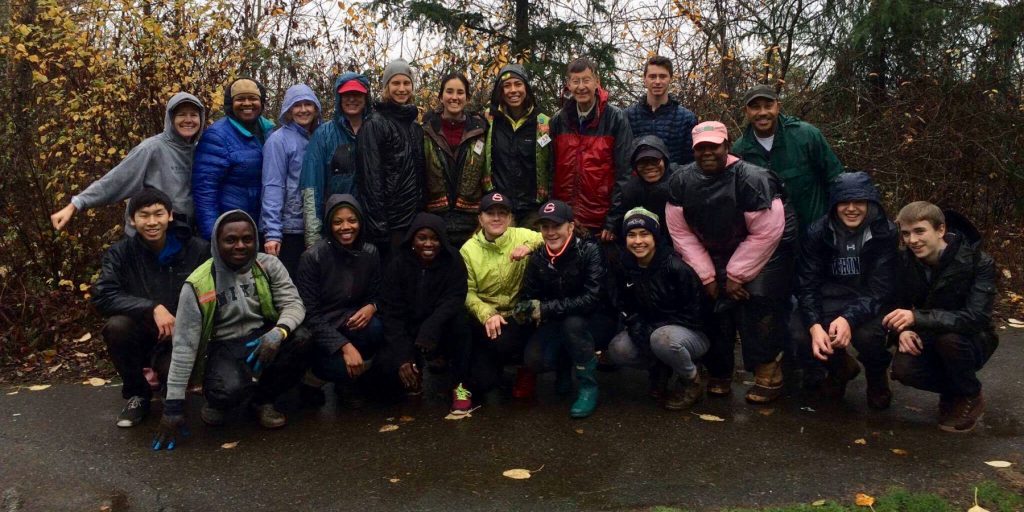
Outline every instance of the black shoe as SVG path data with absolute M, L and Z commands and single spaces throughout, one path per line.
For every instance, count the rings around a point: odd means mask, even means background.
M 220 426 L 225 424 L 225 411 L 214 408 L 208 405 L 204 405 L 200 412 L 200 419 L 206 424 L 212 426 Z
M 132 396 L 119 414 L 116 424 L 119 427 L 125 428 L 132 427 L 142 422 L 148 414 L 150 409 L 150 404 L 149 399 L 139 396 Z

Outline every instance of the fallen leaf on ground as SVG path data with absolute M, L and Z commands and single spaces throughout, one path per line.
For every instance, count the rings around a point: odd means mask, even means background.
M 904 456 L 908 455 L 910 453 L 906 450 L 898 448 L 891 449 L 891 450 L 895 455 Z
M 471 415 L 467 413 L 468 414 L 454 414 L 450 413 L 443 418 L 446 420 L 460 420 L 471 417 Z
M 381 433 L 394 431 L 399 429 L 399 425 L 389 424 L 384 424 L 379 430 Z
M 239 441 L 234 441 L 236 442 L 231 442 L 225 443 L 221 445 L 221 448 L 226 449 L 232 449 L 236 447 L 239 443 Z
M 387 480 L 391 483 L 396 483 L 400 482 L 400 479 L 398 478 L 390 478 Z
M 805 406 L 800 408 L 801 411 L 810 412 L 815 412 L 817 411 L 813 408 L 808 406 Z
M 406 423 L 414 421 L 414 417 L 408 416 L 402 416 L 398 418 L 398 422 Z
M 758 413 L 764 416 L 768 416 L 772 415 L 775 411 L 775 409 L 773 408 L 764 408 L 762 409 L 758 409 Z
M 823 506 L 826 504 L 826 500 L 822 500 L 817 500 L 811 503 L 811 506 L 820 507 L 818 506 Z
M 531 478 L 531 471 L 524 469 L 511 469 L 503 472 L 503 476 L 513 479 L 527 479 Z
M 1024 325 L 1024 321 L 1014 318 L 1008 318 L 1008 323 L 1018 325 Z
M 996 460 L 994 461 L 987 461 L 984 463 L 992 467 L 1000 468 L 1004 468 L 1012 466 L 1012 463 L 1007 461 Z
M 866 439 L 862 438 L 859 438 L 854 440 L 854 444 L 862 445 L 866 445 L 867 443 Z
M 712 422 L 723 422 L 726 420 L 721 417 L 709 414 L 702 414 L 692 413 L 698 416 L 702 420 Z
M 386 418 L 387 423 L 388 422 L 391 422 L 395 420 L 395 418 L 393 417 L 390 417 Z
M 58 363 L 58 364 L 48 368 L 47 372 L 49 373 L 53 373 L 63 367 L 65 365 L 62 363 Z
M 79 343 L 87 341 L 91 339 L 92 337 L 91 333 L 86 332 L 83 336 L 82 336 L 72 341 Z
M 105 385 L 107 381 L 104 379 L 96 377 L 92 377 L 82 383 L 84 384 L 96 387 L 100 387 Z
M 989 512 L 987 509 L 983 508 L 978 504 L 977 495 L 978 491 L 976 486 L 974 492 L 974 505 L 966 512 Z
M 57 354 L 57 350 L 53 349 L 42 350 L 43 359 L 46 364 L 50 364 Z
M 912 406 L 906 405 L 908 406 L 904 406 L 904 408 L 915 412 L 922 412 L 922 409 L 918 407 Z
M 875 500 L 872 496 L 862 493 L 858 493 L 855 497 L 855 505 L 865 507 L 870 507 L 874 504 Z
M 16 395 L 20 392 L 16 390 L 11 392 L 5 393 L 9 396 Z
M 51 387 L 51 385 L 47 384 L 43 384 L 39 385 L 33 385 L 27 388 L 31 391 L 39 391 L 47 389 Z
M 74 356 L 77 358 L 88 358 L 89 356 L 89 354 L 81 352 L 76 352 L 78 351 L 74 352 Z
M 578 429 L 574 429 L 574 432 L 578 434 L 583 434 L 584 432 L 584 430 L 580 428 L 576 428 Z

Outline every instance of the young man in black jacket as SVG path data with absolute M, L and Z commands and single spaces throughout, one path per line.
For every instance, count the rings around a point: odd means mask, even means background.
M 939 429 L 955 433 L 971 432 L 983 415 L 985 407 L 981 384 L 976 375 L 997 347 L 998 341 L 991 319 L 995 288 L 995 267 L 993 259 L 980 249 L 980 234 L 967 220 L 923 200 L 905 205 L 896 219 L 906 248 L 901 252 L 898 271 L 900 276 L 898 307 L 883 317 L 883 325 L 898 335 L 899 352 L 894 358 L 892 376 L 903 384 L 940 394 L 939 411 Z M 963 226 L 947 225 L 955 221 Z
M 808 227 L 798 263 L 796 296 L 799 306 L 791 324 L 792 335 L 803 355 L 813 354 L 813 359 L 804 356 L 806 363 L 805 385 L 819 387 L 822 395 L 831 400 L 842 399 L 848 383 L 861 371 L 857 363 L 846 351 L 852 343 L 865 368 L 867 379 L 867 404 L 874 409 L 887 409 L 892 401 L 887 372 L 892 358 L 886 346 L 885 333 L 881 323 L 882 308 L 892 305 L 897 283 L 897 230 L 881 206 L 879 194 L 870 177 L 864 172 L 843 173 L 833 182 L 828 213 Z M 827 370 L 828 377 L 822 379 L 821 370 Z
M 170 340 L 174 331 L 176 311 L 180 289 L 191 272 L 210 256 L 208 242 L 192 236 L 188 224 L 174 222 L 170 197 L 157 189 L 146 188 L 131 198 L 128 209 L 131 225 L 137 233 L 119 241 L 109 248 L 104 256 L 100 278 L 94 287 L 93 304 L 108 319 L 101 333 L 113 363 L 123 381 L 122 396 L 128 401 L 116 420 L 119 427 L 131 427 L 142 421 L 149 412 L 152 390 L 143 372 L 146 367 L 156 367 L 162 381 L 165 381 L 170 358 Z

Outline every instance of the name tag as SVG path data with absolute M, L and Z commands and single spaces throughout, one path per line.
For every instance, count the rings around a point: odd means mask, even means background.
M 477 140 L 475 144 L 473 146 L 473 150 L 477 155 L 481 155 L 484 149 L 485 143 L 481 140 Z
M 537 139 L 537 143 L 540 147 L 544 147 L 550 143 L 551 139 L 549 135 L 547 134 L 543 134 L 542 136 Z

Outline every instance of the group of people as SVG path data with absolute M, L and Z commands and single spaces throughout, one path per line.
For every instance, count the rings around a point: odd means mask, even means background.
M 475 395 L 501 389 L 506 366 L 517 367 L 510 395 L 521 400 L 535 395 L 537 374 L 553 371 L 558 394 L 576 393 L 569 412 L 574 419 L 592 415 L 598 405 L 598 367 L 635 367 L 649 370 L 651 395 L 669 410 L 687 409 L 705 396 L 731 395 L 738 337 L 744 366 L 755 377 L 744 398 L 752 404 L 767 404 L 782 396 L 786 378 L 829 399 L 839 399 L 864 365 L 869 407 L 884 410 L 893 400 L 889 378 L 940 394 L 939 427 L 950 432 L 970 432 L 985 410 L 977 373 L 998 344 L 991 320 L 995 275 L 993 260 L 980 249 L 980 234 L 964 217 L 923 201 L 908 204 L 890 221 L 869 174 L 846 171 L 816 127 L 780 113 L 781 101 L 772 86 L 756 85 L 742 99 L 748 125 L 735 142 L 720 121 L 701 122 L 667 93 L 674 74 L 671 60 L 653 56 L 644 66 L 645 96 L 623 111 L 610 104 L 595 64 L 581 57 L 566 67 L 566 100 L 552 118 L 540 112 L 526 71 L 513 63 L 499 70 L 485 115 L 468 112 L 469 79 L 455 72 L 440 80 L 437 107 L 421 115 L 413 100 L 413 71 L 405 61 L 393 61 L 384 69 L 382 99 L 372 102 L 368 78 L 347 72 L 336 80 L 334 116 L 322 122 L 320 102 L 310 87 L 300 84 L 286 90 L 278 127 L 263 117 L 267 91 L 253 79 L 238 79 L 225 87 L 225 116 L 206 127 L 206 109 L 197 97 L 179 92 L 167 104 L 164 132 L 136 146 L 121 163 L 51 216 L 55 228 L 62 229 L 77 211 L 127 199 L 126 236 L 106 252 L 92 301 L 108 319 L 102 333 L 128 400 L 116 425 L 131 427 L 145 419 L 155 389 L 164 389 L 163 413 L 154 449 L 174 448 L 188 390 L 202 390 L 202 421 L 222 425 L 228 410 L 246 403 L 268 429 L 283 426 L 287 418 L 273 405 L 277 397 L 298 385 L 302 404 L 318 407 L 325 403 L 324 385 L 333 383 L 339 403 L 357 409 L 367 383 L 400 396 L 421 394 L 425 369 L 448 374 L 452 415 L 468 414 Z

